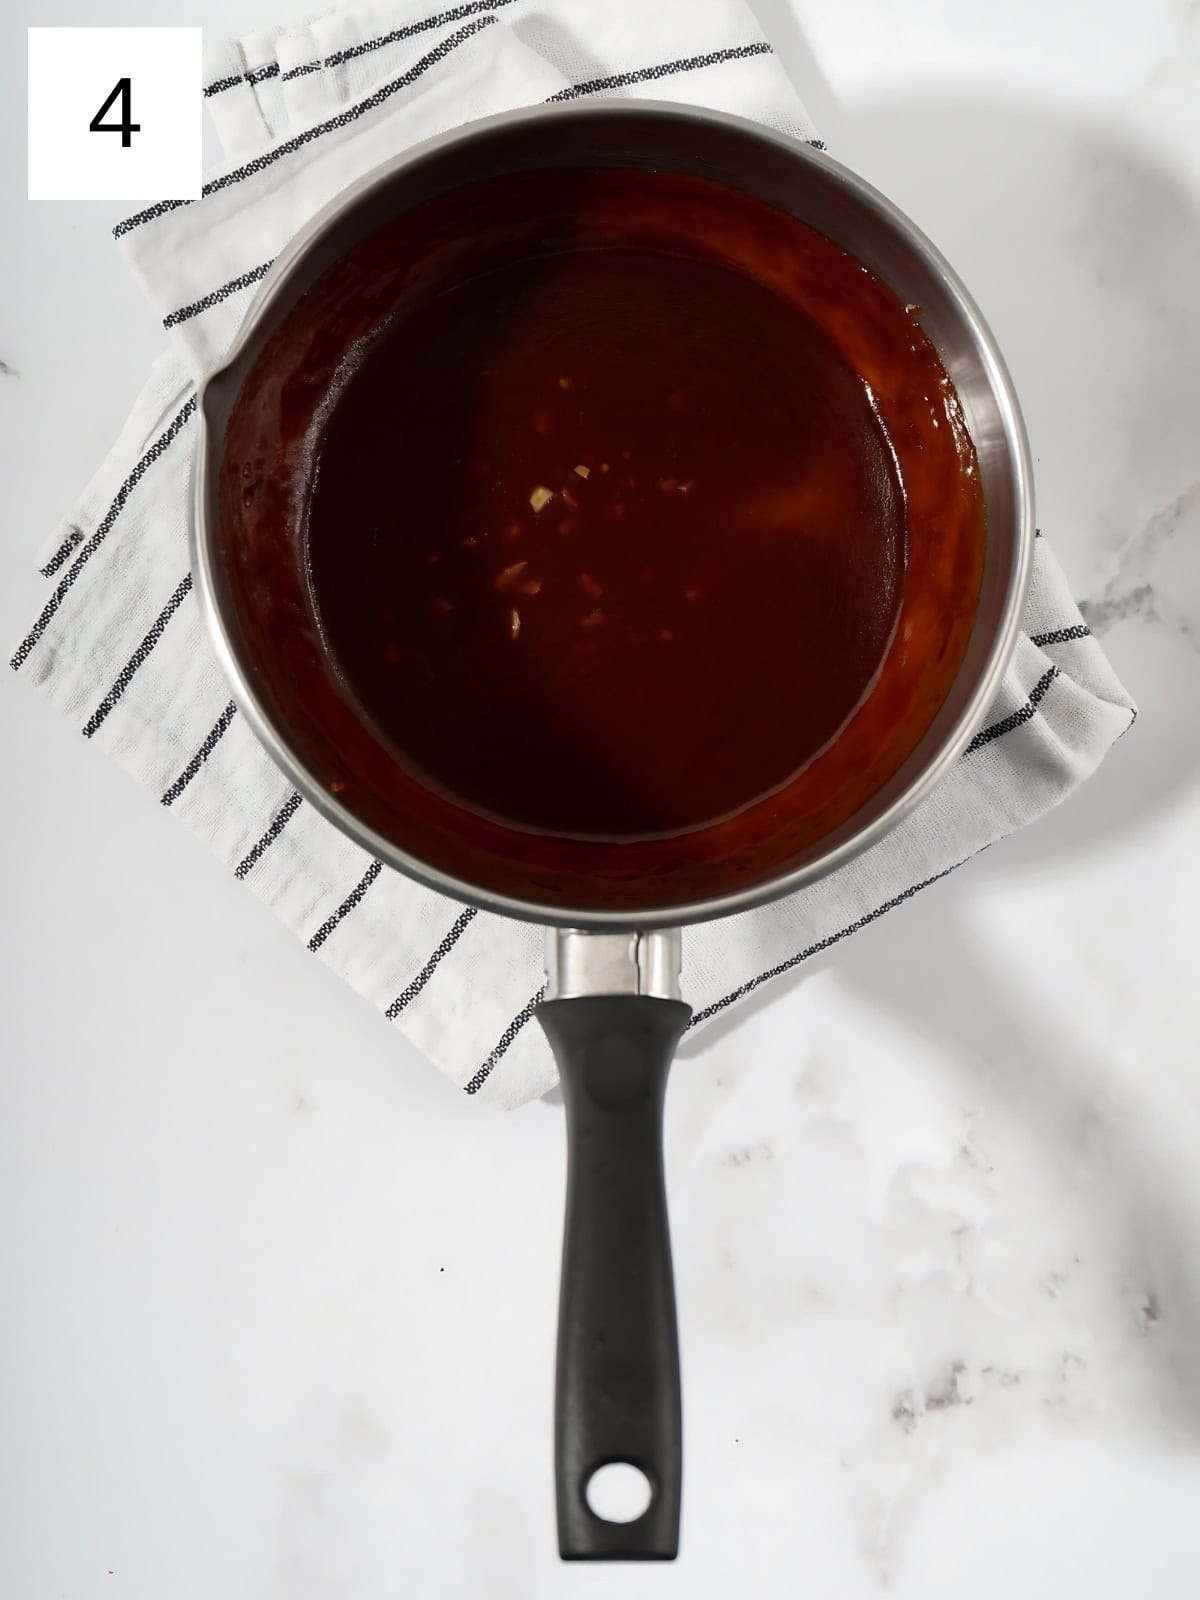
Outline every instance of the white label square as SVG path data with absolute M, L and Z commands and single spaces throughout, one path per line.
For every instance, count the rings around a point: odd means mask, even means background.
M 28 29 L 28 197 L 33 200 L 111 199 L 137 201 L 198 198 L 202 181 L 202 29 L 196 28 L 148 27 L 40 27 Z

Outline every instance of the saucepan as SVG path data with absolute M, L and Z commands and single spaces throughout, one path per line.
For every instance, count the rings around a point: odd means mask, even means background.
M 267 275 L 227 362 L 202 392 L 193 576 L 240 709 L 298 792 L 379 861 L 450 897 L 547 927 L 547 984 L 538 1014 L 560 1068 L 569 1145 L 554 1440 L 559 1544 L 563 1558 L 671 1559 L 677 1553 L 682 1465 L 680 1378 L 661 1139 L 667 1065 L 691 1015 L 681 996 L 681 928 L 793 893 L 872 846 L 926 797 L 980 726 L 1015 643 L 1033 550 L 1032 469 L 1016 398 L 990 331 L 948 263 L 887 199 L 823 153 L 727 114 L 642 101 L 535 108 L 484 121 L 402 155 L 350 188 L 305 227 Z M 765 294 L 817 306 L 825 332 L 863 377 L 853 397 L 824 387 L 820 338 L 767 333 Z M 588 345 L 598 373 L 639 373 L 615 411 L 560 340 L 571 295 L 608 328 Z M 643 1473 L 650 1503 L 630 1522 L 609 1520 L 593 1507 L 593 1475 L 616 1462 Z M 888 452 L 863 477 L 868 498 L 829 509 L 850 480 L 836 477 L 855 427 Z M 820 490 L 806 511 L 804 483 L 764 484 L 783 417 Z M 656 395 L 662 404 L 661 460 L 638 461 L 640 417 Z M 876 659 L 859 661 L 850 704 L 822 706 L 869 634 Z M 408 314 L 404 364 L 378 368 L 379 339 Z M 380 723 L 385 663 L 412 734 Z M 610 289 L 634 233 L 646 247 L 642 277 Z M 884 608 L 859 605 L 865 561 L 891 598 Z M 617 565 L 606 574 L 574 554 L 585 535 Z M 723 312 L 742 298 L 747 337 L 734 349 Z M 540 449 L 544 481 L 512 485 Z M 872 519 L 878 512 L 895 536 L 881 557 Z M 552 598 L 555 582 L 572 589 L 571 613 Z M 544 353 L 545 406 L 531 386 Z

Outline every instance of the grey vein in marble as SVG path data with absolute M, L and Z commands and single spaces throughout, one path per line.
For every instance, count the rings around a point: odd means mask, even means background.
M 1117 623 L 1135 615 L 1169 627 L 1194 648 L 1200 648 L 1196 618 L 1183 608 L 1187 598 L 1165 592 L 1161 577 L 1151 577 L 1151 569 L 1168 548 L 1177 545 L 1180 530 L 1193 520 L 1200 521 L 1200 479 L 1195 480 L 1173 500 L 1150 517 L 1117 551 L 1113 572 L 1099 598 L 1082 600 L 1079 609 L 1095 635 L 1103 635 Z

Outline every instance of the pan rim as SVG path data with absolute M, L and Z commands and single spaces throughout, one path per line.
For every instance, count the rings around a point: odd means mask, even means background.
M 377 167 L 335 196 L 285 247 L 258 288 L 240 330 L 221 366 L 205 380 L 199 397 L 194 507 L 190 533 L 193 576 L 210 637 L 239 710 L 276 765 L 314 809 L 373 856 L 421 885 L 467 905 L 541 925 L 597 931 L 667 928 L 728 916 L 769 903 L 831 874 L 877 844 L 929 796 L 981 727 L 1016 646 L 1033 561 L 1034 525 L 1032 457 L 1014 386 L 992 332 L 961 279 L 923 232 L 881 192 L 824 152 L 741 116 L 649 98 L 536 106 L 498 114 L 426 140 Z M 886 226 L 938 277 L 981 365 L 1002 426 L 1013 486 L 1013 527 L 997 531 L 1012 543 L 1010 571 L 989 647 L 966 702 L 938 744 L 897 795 L 858 828 L 848 819 L 848 834 L 830 846 L 814 845 L 808 858 L 747 886 L 697 900 L 675 902 L 638 910 L 566 906 L 487 889 L 414 856 L 367 823 L 316 780 L 272 714 L 239 655 L 218 550 L 215 484 L 220 455 L 209 408 L 221 382 L 227 386 L 253 344 L 265 317 L 314 243 L 342 216 L 405 171 L 464 142 L 476 142 L 494 131 L 570 119 L 598 120 L 639 116 L 695 125 L 699 122 L 762 142 L 820 170 Z

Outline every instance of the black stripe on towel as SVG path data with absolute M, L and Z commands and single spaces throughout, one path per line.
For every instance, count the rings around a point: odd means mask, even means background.
M 463 1088 L 471 1096 L 477 1092 L 534 1014 L 544 995 L 545 989 L 544 984 L 511 1021 L 485 1061 Z
M 1039 647 L 1052 644 L 1071 642 L 1091 636 L 1091 629 L 1085 624 L 1079 624 L 1031 636 L 1031 643 Z
M 1024 705 L 1014 712 L 977 733 L 967 746 L 964 754 L 968 755 L 1019 727 L 1032 719 L 1051 684 L 1059 675 L 1059 669 L 1052 665 L 1036 683 Z
M 171 619 L 193 587 L 190 571 L 183 578 L 108 692 L 83 728 L 83 737 L 90 738 L 99 729 L 122 696 L 134 676 L 154 649 Z
M 235 869 L 235 876 L 240 880 L 245 878 L 267 850 L 280 835 L 302 802 L 302 797 L 298 791 L 293 791 L 281 809 L 276 815 L 263 835 L 242 860 Z
M 361 901 L 382 870 L 382 863 L 378 860 L 373 860 L 364 875 L 337 908 L 325 921 L 308 942 L 308 949 L 315 954 L 342 921 Z
M 199 748 L 177 777 L 162 795 L 159 803 L 169 808 L 185 789 L 208 758 L 228 728 L 236 713 L 236 704 L 231 699 Z
M 394 1020 L 421 992 L 442 960 L 458 941 L 464 931 L 477 914 L 477 907 L 467 907 L 460 914 L 449 931 L 435 949 L 418 974 L 388 1007 L 385 1014 L 389 1020 Z
M 169 329 L 186 321 L 228 298 L 239 291 L 261 280 L 269 272 L 272 262 L 268 261 L 241 274 L 199 300 L 175 310 L 162 319 L 164 329 Z
M 244 81 L 243 74 L 234 74 L 215 80 L 204 87 L 203 92 L 204 97 L 211 97 L 227 91 Z
M 566 101 L 612 89 L 622 88 L 645 82 L 657 81 L 680 73 L 702 69 L 729 61 L 773 54 L 772 46 L 764 40 L 627 71 L 608 76 L 589 79 L 560 91 L 549 97 L 548 103 Z
M 495 22 L 495 16 L 488 14 L 477 18 L 442 41 L 411 67 L 370 95 L 323 122 L 305 130 L 240 166 L 203 184 L 201 198 L 220 191 L 270 167 L 274 162 L 301 149 L 330 132 L 349 126 L 421 77 L 467 39 Z M 141 225 L 179 207 L 193 204 L 194 200 L 163 200 L 122 220 L 113 229 L 114 237 L 120 237 Z
M 48 578 L 56 573 L 83 541 L 84 535 L 79 528 L 73 526 L 56 551 L 39 570 L 42 576 Z
M 196 410 L 196 397 L 192 395 L 166 429 L 139 460 L 122 484 L 107 513 L 95 531 L 80 548 L 75 560 L 58 584 L 32 629 L 9 661 L 13 670 L 19 670 L 40 639 L 88 560 L 103 541 L 119 516 L 131 493 L 147 470 L 165 451 Z
M 827 936 L 735 988 L 720 999 L 694 1013 L 688 1025 L 693 1027 L 727 1008 L 768 981 L 796 967 L 814 955 L 818 954 L 869 925 L 934 883 L 947 876 L 971 858 L 967 857 L 920 882 L 911 886 L 843 928 Z
M 174 198 L 161 200 L 137 213 L 118 222 L 112 229 L 113 238 L 119 238 L 141 224 L 151 221 L 176 209 L 184 208 L 194 202 L 189 199 Z M 202 187 L 202 194 L 206 191 Z
M 279 75 L 280 69 L 277 62 L 263 65 L 245 74 L 236 74 L 215 80 L 203 88 L 203 97 L 211 97 L 229 90 L 244 82 L 252 86 Z
M 286 82 L 359 57 L 434 28 L 458 21 L 465 17 L 495 10 L 512 3 L 514 0 L 470 0 L 470 3 L 462 4 L 395 29 L 383 35 L 374 37 L 320 59 L 302 63 L 282 73 L 281 81 Z

